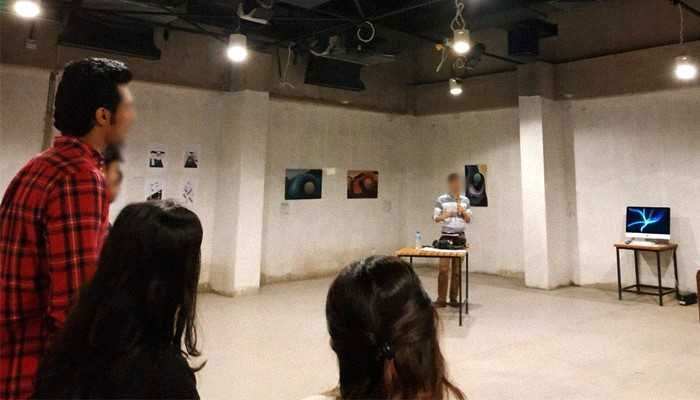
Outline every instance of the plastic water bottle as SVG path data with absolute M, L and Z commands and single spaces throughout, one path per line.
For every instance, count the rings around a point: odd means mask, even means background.
M 420 232 L 418 231 L 416 231 L 415 242 L 415 248 L 417 249 L 421 249 L 422 247 L 422 236 Z

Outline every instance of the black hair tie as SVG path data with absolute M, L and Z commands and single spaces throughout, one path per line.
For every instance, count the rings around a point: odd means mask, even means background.
M 382 346 L 381 344 L 380 350 L 381 356 L 383 359 L 390 360 L 394 359 L 395 355 L 395 354 L 392 347 L 389 343 L 390 342 L 385 342 Z

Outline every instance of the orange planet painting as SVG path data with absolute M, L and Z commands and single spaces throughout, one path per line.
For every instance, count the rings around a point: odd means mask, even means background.
M 349 170 L 347 176 L 347 195 L 348 199 L 376 199 L 378 196 L 378 171 L 362 170 Z

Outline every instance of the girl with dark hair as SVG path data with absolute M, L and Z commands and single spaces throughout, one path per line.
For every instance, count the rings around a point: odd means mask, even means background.
M 196 293 L 200 269 L 200 247 L 202 239 L 202 228 L 198 217 L 192 212 L 170 201 L 130 204 L 120 213 L 104 246 L 94 280 L 80 292 L 78 302 L 71 312 L 64 328 L 57 336 L 43 360 L 38 373 L 34 398 L 45 399 L 122 398 L 199 399 L 194 373 L 198 368 L 190 368 L 186 358 L 199 356 L 195 326 Z
M 413 269 L 406 262 L 394 257 L 372 257 L 360 262 L 351 264 L 342 271 L 332 284 L 327 296 L 326 313 L 332 348 L 337 355 L 339 368 L 339 387 L 321 399 L 445 400 L 449 399 L 464 400 L 464 394 L 447 379 L 444 360 L 438 342 L 438 323 L 437 314 Z

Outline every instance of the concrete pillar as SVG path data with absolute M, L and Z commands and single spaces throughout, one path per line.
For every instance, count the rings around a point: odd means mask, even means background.
M 257 291 L 260 285 L 262 249 L 264 190 L 266 159 L 266 150 L 269 122 L 269 95 L 265 92 L 242 91 L 226 95 L 219 111 L 222 117 L 219 147 L 218 189 L 216 205 L 211 278 L 212 289 L 219 293 L 230 296 Z
M 519 70 L 519 104 L 521 175 L 524 243 L 523 262 L 526 286 L 549 289 L 570 283 L 572 274 L 569 253 L 572 249 L 569 225 L 571 223 L 568 211 L 572 182 L 568 181 L 569 175 L 567 167 L 569 153 L 567 149 L 571 144 L 565 139 L 562 121 L 563 110 L 561 104 L 546 97 L 552 96 L 554 74 L 550 64 L 538 63 L 525 66 Z
M 548 263 L 547 243 L 548 239 L 547 234 L 544 152 L 544 145 L 542 115 L 542 101 L 540 97 L 520 97 L 519 102 L 521 173 L 524 242 L 523 251 L 523 263 L 526 285 L 531 287 L 546 288 L 551 288 L 550 279 L 550 267 Z

